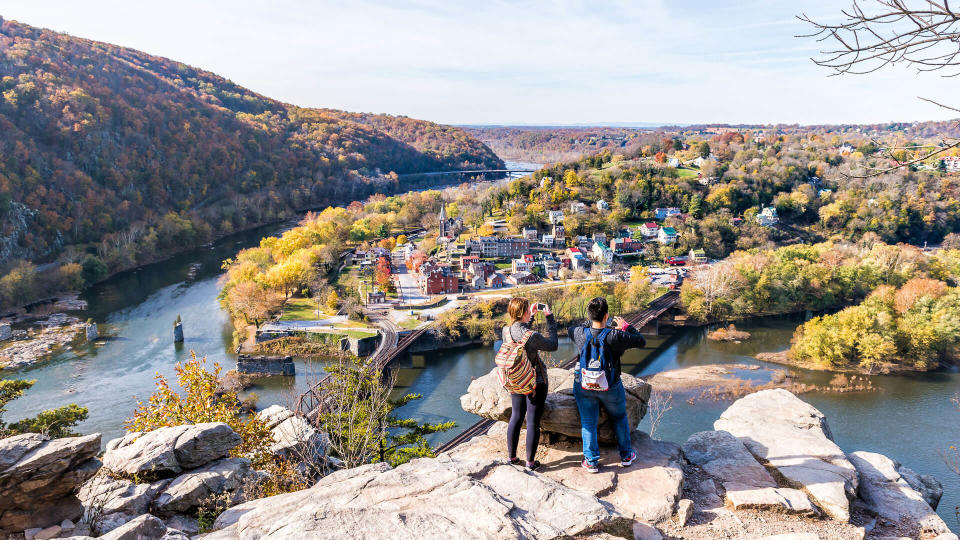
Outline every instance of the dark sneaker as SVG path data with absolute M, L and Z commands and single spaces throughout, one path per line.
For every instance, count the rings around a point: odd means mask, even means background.
M 599 469 L 598 465 L 592 464 L 585 460 L 583 460 L 581 465 L 587 472 L 592 473 L 598 473 Z
M 630 455 L 626 458 L 622 458 L 620 463 L 621 467 L 628 467 L 633 464 L 637 457 L 636 451 L 631 450 Z

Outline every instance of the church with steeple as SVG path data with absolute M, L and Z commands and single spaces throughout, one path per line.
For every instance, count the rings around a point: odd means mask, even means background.
M 448 218 L 446 212 L 445 205 L 442 205 L 439 215 L 439 224 L 438 241 L 442 239 L 454 240 L 463 228 L 463 222 L 461 218 Z

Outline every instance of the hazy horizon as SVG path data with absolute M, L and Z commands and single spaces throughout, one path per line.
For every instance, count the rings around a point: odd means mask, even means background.
M 297 105 L 402 115 L 456 125 L 551 126 L 587 127 L 710 124 L 860 124 L 946 120 L 957 114 L 918 100 L 918 95 L 945 102 L 956 92 L 956 80 L 894 68 L 868 75 L 833 77 L 808 59 L 819 51 L 814 39 L 793 37 L 811 29 L 795 18 L 801 11 L 819 20 L 836 20 L 846 3 L 813 0 L 802 3 L 753 1 L 730 6 L 698 1 L 683 5 L 657 0 L 592 3 L 576 1 L 467 3 L 420 0 L 390 3 L 372 0 L 347 3 L 319 2 L 302 6 L 289 1 L 271 3 L 175 1 L 152 5 L 103 0 L 88 2 L 8 0 L 0 13 L 5 18 L 85 38 L 126 46 L 208 70 L 264 95 Z

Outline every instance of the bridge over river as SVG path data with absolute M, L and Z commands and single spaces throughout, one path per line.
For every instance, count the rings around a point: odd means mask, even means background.
M 432 327 L 433 322 L 402 336 L 398 335 L 393 328 L 383 328 L 381 345 L 367 363 L 368 368 L 381 373 L 406 351 L 408 347 Z M 645 310 L 624 318 L 638 329 L 647 326 L 679 302 L 679 291 L 669 291 L 650 302 Z M 330 379 L 329 374 L 321 379 L 300 396 L 297 402 L 297 413 L 308 418 L 314 418 L 325 401 L 323 387 Z M 448 450 L 478 435 L 485 433 L 493 425 L 493 421 L 485 419 L 478 422 L 439 448 L 438 452 Z M 566 369 L 573 367 L 576 357 L 563 363 L 559 367 Z M 386 326 L 393 326 L 389 321 L 384 321 Z

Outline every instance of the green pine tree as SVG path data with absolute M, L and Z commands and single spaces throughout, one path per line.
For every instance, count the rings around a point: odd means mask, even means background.
M 0 438 L 26 433 L 42 433 L 54 438 L 69 437 L 79 435 L 71 429 L 88 417 L 88 409 L 75 404 L 71 404 L 55 409 L 43 411 L 34 417 L 24 419 L 8 425 L 3 420 L 3 415 L 9 402 L 20 397 L 27 390 L 35 384 L 35 380 L 8 379 L 0 381 Z

